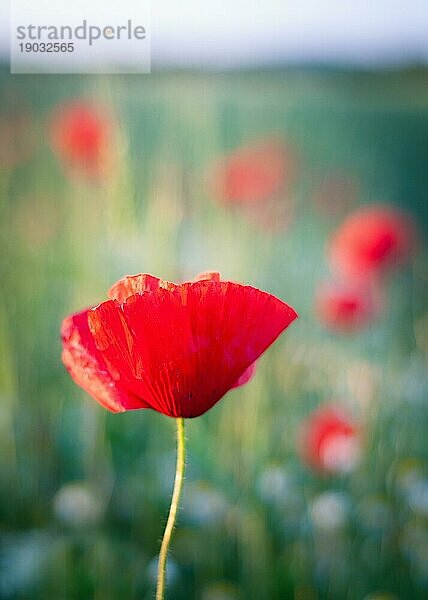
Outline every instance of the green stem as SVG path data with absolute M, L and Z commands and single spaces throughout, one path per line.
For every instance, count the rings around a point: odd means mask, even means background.
M 176 418 L 177 428 L 177 457 L 175 479 L 173 493 L 167 523 L 165 529 L 159 554 L 157 579 L 156 600 L 164 600 L 165 586 L 165 579 L 167 556 L 170 543 L 175 523 L 183 485 L 185 466 L 185 430 L 183 418 Z

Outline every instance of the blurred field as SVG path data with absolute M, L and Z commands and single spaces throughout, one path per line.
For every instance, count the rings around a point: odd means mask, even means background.
M 419 68 L 408 72 L 362 73 L 301 70 L 211 74 L 170 72 L 141 77 L 0 76 L 0 209 L 1 213 L 0 382 L 0 599 L 86 600 L 147 599 L 153 596 L 155 562 L 171 492 L 175 456 L 174 421 L 148 410 L 109 415 L 71 381 L 60 360 L 59 328 L 63 316 L 104 299 L 108 287 L 123 274 L 145 271 L 178 282 L 210 269 L 274 293 L 296 308 L 301 317 L 261 360 L 257 374 L 248 385 L 229 394 L 205 416 L 187 422 L 189 456 L 185 495 L 171 554 L 168 597 L 175 600 L 282 600 L 287 599 L 410 600 L 428 597 L 428 500 L 427 443 L 428 267 L 424 237 L 428 223 L 428 71 Z M 419 250 L 413 262 L 393 275 L 388 283 L 386 309 L 368 329 L 345 336 L 327 330 L 313 315 L 315 286 L 329 274 L 324 249 L 329 235 L 347 214 L 363 203 L 388 201 L 413 215 L 420 230 Z M 216 161 L 239 146 L 273 135 L 282 137 L 296 160 L 296 172 L 278 213 L 249 215 L 239 207 L 218 202 L 209 178 Z M 68 176 L 52 151 L 47 136 L 49 115 L 60 102 L 83 96 L 108 109 L 114 124 L 114 166 L 108 178 L 96 183 Z M 365 430 L 362 462 L 348 475 L 319 475 L 303 465 L 295 447 L 299 425 L 314 407 L 333 401 L 346 405 Z

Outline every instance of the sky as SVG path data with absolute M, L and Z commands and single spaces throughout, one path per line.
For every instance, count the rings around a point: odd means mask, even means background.
M 199 0 L 152 0 L 152 59 L 154 65 L 213 67 L 225 68 L 263 64 L 309 63 L 352 64 L 371 66 L 411 62 L 428 62 L 428 0 L 218 0 L 214 2 Z M 5 0 L 0 1 L 0 53 L 7 55 L 9 22 Z M 99 4 L 101 16 L 105 13 L 106 0 L 91 0 L 91 4 Z M 63 2 L 65 15 L 68 0 L 56 0 L 57 9 Z M 123 0 L 118 6 L 125 6 L 127 0 Z

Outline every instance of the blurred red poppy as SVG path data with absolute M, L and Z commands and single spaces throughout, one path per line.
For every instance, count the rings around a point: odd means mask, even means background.
M 351 333 L 363 328 L 373 322 L 380 314 L 382 307 L 380 291 L 374 284 L 332 282 L 323 284 L 317 289 L 315 300 L 315 311 L 319 320 L 330 329 L 342 333 Z
M 370 205 L 362 208 L 350 215 L 342 224 L 334 234 L 330 242 L 328 252 L 331 265 L 340 274 L 351 277 L 369 277 L 382 274 L 386 271 L 403 263 L 409 259 L 415 247 L 415 228 L 410 218 L 399 210 L 385 205 Z
M 252 287 L 232 282 L 220 281 L 219 273 L 206 273 L 195 281 L 176 285 L 145 274 L 123 278 L 108 291 L 110 299 L 93 308 L 65 319 L 62 329 L 63 349 L 63 361 L 74 380 L 101 404 L 114 413 L 137 408 L 150 408 L 172 417 L 196 417 L 207 411 L 229 390 L 248 381 L 252 364 L 274 341 L 297 316 L 294 310 L 276 297 Z
M 310 414 L 300 429 L 299 448 L 302 459 L 312 468 L 317 471 L 333 473 L 343 473 L 351 471 L 358 464 L 361 454 L 361 440 L 359 430 L 357 426 L 344 410 L 336 406 L 329 405 L 319 408 Z
M 96 178 L 106 173 L 106 170 L 110 167 L 109 154 L 111 150 L 111 122 L 105 111 L 95 105 L 83 100 L 76 100 L 59 105 L 54 111 L 50 120 L 50 138 L 52 147 L 66 168 L 71 171 L 89 177 Z
M 227 203 L 246 204 L 269 200 L 278 196 L 294 180 L 296 169 L 296 162 L 292 153 L 280 140 L 274 139 L 260 140 L 252 145 L 240 147 L 227 157 L 220 165 L 216 173 L 215 184 L 217 194 L 220 200 Z

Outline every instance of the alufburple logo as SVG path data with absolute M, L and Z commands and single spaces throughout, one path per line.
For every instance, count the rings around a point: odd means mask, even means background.
M 144 26 L 140 25 L 134 25 L 130 18 L 125 25 L 107 25 L 101 26 L 87 23 L 89 22 L 84 18 L 82 24 L 75 27 L 67 25 L 38 25 L 30 24 L 17 26 L 16 31 L 16 36 L 19 41 L 41 41 L 50 42 L 54 41 L 69 42 L 74 40 L 85 41 L 91 46 L 98 40 L 130 40 L 134 39 L 138 40 L 142 40 L 146 39 L 146 30 Z
M 60 0 L 38 0 L 36 7 L 27 0 L 12 0 L 10 36 L 11 44 L 11 73 L 150 73 L 150 5 L 143 0 L 123 0 L 114 6 L 102 4 L 102 15 L 100 19 L 101 5 L 98 1 L 75 0 L 71 3 Z

